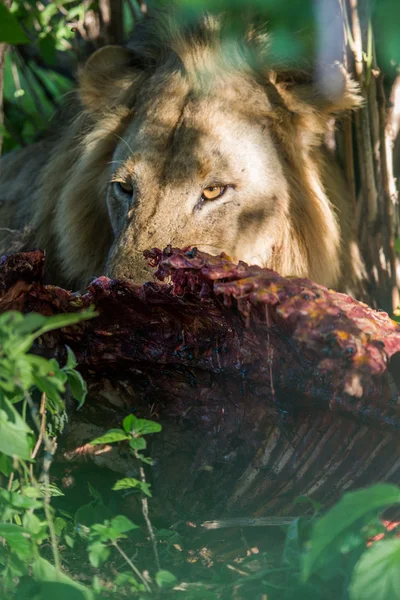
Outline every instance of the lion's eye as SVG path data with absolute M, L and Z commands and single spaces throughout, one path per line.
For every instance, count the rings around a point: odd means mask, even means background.
M 227 188 L 227 186 L 209 186 L 203 190 L 202 197 L 203 200 L 213 200 L 222 196 L 225 192 Z
M 133 186 L 131 182 L 127 181 L 116 181 L 112 184 L 116 187 L 117 193 L 118 191 L 121 193 L 132 196 L 133 192 Z

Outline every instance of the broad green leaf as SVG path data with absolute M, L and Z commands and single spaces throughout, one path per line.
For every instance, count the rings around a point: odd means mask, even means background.
M 14 553 L 9 554 L 7 562 L 7 569 L 11 577 L 20 577 L 27 574 L 27 568 L 30 562 L 27 562 L 23 559 L 20 558 Z M 5 577 L 3 580 L 4 581 Z
M 17 335 L 24 336 L 34 332 L 45 324 L 47 318 L 41 314 L 32 312 L 32 313 L 25 314 L 23 320 L 18 323 L 14 325 L 14 334 L 19 334 Z
M 70 371 L 67 373 L 69 386 L 71 390 L 74 399 L 78 401 L 78 409 L 82 407 L 85 401 L 87 393 L 87 386 L 82 376 L 79 372 L 75 371 Z
M 45 325 L 36 333 L 36 337 L 40 336 L 47 332 L 57 329 L 70 326 L 95 317 L 99 314 L 91 309 L 88 309 L 79 313 L 64 313 L 47 317 L 47 321 Z
M 162 426 L 158 423 L 150 420 L 142 419 L 138 419 L 135 425 L 135 434 L 145 435 L 153 433 L 157 433 L 162 430 Z
M 123 427 L 126 432 L 137 435 L 145 435 L 160 432 L 162 428 L 160 424 L 150 420 L 137 418 L 136 416 L 131 414 L 126 417 L 123 421 Z
M 129 439 L 129 435 L 126 434 L 123 430 L 119 429 L 110 429 L 107 433 L 100 437 L 95 439 L 90 442 L 91 445 L 104 444 L 112 443 L 121 441 Z
M 374 543 L 361 557 L 354 569 L 350 586 L 350 596 L 351 600 L 395 600 L 400 599 L 400 539 L 391 539 Z
M 61 536 L 61 535 L 63 531 L 67 526 L 67 521 L 61 517 L 56 517 L 54 520 L 54 529 L 57 536 Z
M 126 533 L 134 529 L 138 529 L 138 526 L 136 525 L 126 517 L 123 515 L 118 515 L 111 520 L 111 525 L 114 529 L 120 533 Z
M 27 43 L 29 40 L 26 35 L 23 29 L 14 15 L 10 13 L 7 7 L 0 1 L 0 43 L 15 44 Z
M 117 481 L 114 485 L 112 489 L 115 491 L 126 489 L 134 488 L 138 489 L 151 498 L 150 484 L 146 483 L 134 478 L 124 478 Z
M 35 513 L 28 511 L 23 515 L 22 523 L 23 521 L 23 526 L 30 534 L 30 535 L 34 537 L 38 535 L 41 531 L 45 530 L 45 536 L 47 533 L 47 522 L 41 520 L 37 517 Z
M 64 573 L 62 572 L 57 572 L 56 568 L 48 561 L 42 557 L 38 557 L 34 562 L 32 566 L 32 573 L 35 580 L 39 582 L 52 582 L 65 584 L 81 591 L 84 595 L 85 600 L 92 600 L 93 596 L 91 592 L 83 585 L 73 580 Z
M 0 453 L 0 472 L 6 477 L 8 477 L 13 471 L 13 465 L 11 457 L 4 455 L 6 454 Z
M 71 548 L 75 547 L 74 546 L 74 540 L 69 534 L 65 534 L 64 537 L 64 539 L 67 545 Z
M 400 255 L 400 238 L 396 238 L 394 244 L 396 253 Z
M 123 428 L 126 433 L 131 433 L 134 427 L 134 423 L 138 420 L 137 419 L 133 414 L 131 414 L 126 417 L 123 420 L 122 424 Z
M 9 504 L 15 508 L 22 509 L 38 509 L 43 507 L 43 502 L 31 497 L 25 495 L 25 489 L 23 494 L 19 493 L 12 492 L 5 489 L 0 489 L 0 498 L 5 502 Z
M 7 523 L 0 523 L 0 537 L 4 538 L 9 546 L 17 555 L 21 560 L 30 560 L 33 555 L 33 549 L 31 541 L 26 537 L 28 533 L 25 529 L 18 525 Z
M 103 543 L 98 541 L 91 543 L 88 547 L 88 553 L 90 562 L 93 567 L 97 568 L 101 565 L 107 560 L 110 555 L 110 551 L 108 547 Z
M 33 446 L 33 437 L 29 428 L 11 404 L 4 398 L 0 398 L 0 451 L 8 456 L 14 456 L 26 460 L 30 460 L 31 451 Z
M 311 547 L 308 553 L 304 556 L 303 565 L 303 580 L 306 581 L 311 574 L 317 567 L 319 561 L 331 545 L 337 544 L 356 522 L 376 511 L 400 502 L 400 488 L 390 484 L 377 484 L 377 485 L 345 494 L 337 504 L 315 523 L 310 540 Z
M 51 378 L 47 376 L 44 377 L 39 375 L 33 374 L 33 381 L 35 385 L 40 391 L 45 393 L 48 399 L 52 400 L 60 408 L 64 408 L 64 403 L 60 392 L 63 393 L 66 389 L 62 386 L 64 389 L 59 390 L 59 383 L 56 378 Z
M 67 352 L 67 359 L 66 364 L 64 368 L 66 370 L 72 370 L 76 368 L 78 363 L 77 364 L 76 358 L 73 352 L 69 346 L 66 346 Z
M 158 586 L 158 587 L 163 588 L 171 588 L 175 586 L 177 582 L 177 578 L 170 572 L 165 570 L 161 570 L 156 573 L 155 579 Z
M 45 323 L 33 333 L 24 337 L 14 344 L 13 349 L 14 354 L 22 352 L 27 352 L 31 347 L 35 339 L 47 332 L 60 328 L 67 327 L 97 316 L 97 313 L 90 309 L 77 313 L 64 313 L 47 317 Z
M 137 453 L 136 457 L 146 464 L 152 466 L 154 463 L 153 459 L 149 457 L 147 457 L 139 453 Z
M 141 437 L 137 438 L 132 438 L 129 443 L 129 446 L 134 450 L 142 450 L 146 448 L 147 444 L 145 439 Z
M 92 526 L 93 524 L 100 523 L 109 518 L 113 516 L 111 510 L 102 503 L 103 502 L 94 501 L 89 503 L 78 508 L 74 516 L 74 521 L 77 526 Z M 79 532 L 82 537 L 87 537 L 85 529 Z

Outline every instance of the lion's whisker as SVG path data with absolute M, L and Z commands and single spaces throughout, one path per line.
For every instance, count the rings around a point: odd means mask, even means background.
M 127 141 L 122 137 L 117 134 L 114 135 L 123 142 L 124 142 L 127 147 L 132 154 L 134 154 L 134 152 L 133 150 Z

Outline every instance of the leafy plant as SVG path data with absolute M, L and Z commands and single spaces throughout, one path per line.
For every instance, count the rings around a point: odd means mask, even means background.
M 83 313 L 58 315 L 47 317 L 33 313 L 26 315 L 11 311 L 0 315 L 0 472 L 8 481 L 6 488 L 0 489 L 0 536 L 3 540 L 0 551 L 2 586 L 6 592 L 14 587 L 14 579 L 27 575 L 30 568 L 34 577 L 37 572 L 44 573 L 45 581 L 49 581 L 48 572 L 60 572 L 60 564 L 53 515 L 50 504 L 51 496 L 61 492 L 49 484 L 49 469 L 56 446 L 55 439 L 48 435 L 47 413 L 54 420 L 65 412 L 63 396 L 69 383 L 73 397 L 82 405 L 86 395 L 86 385 L 81 376 L 75 369 L 76 363 L 73 353 L 68 348 L 68 359 L 62 368 L 55 359 L 48 360 L 29 352 L 35 340 L 56 328 L 70 326 L 96 315 L 92 310 Z M 49 536 L 51 541 L 55 567 L 39 556 L 38 548 Z M 42 444 L 45 450 L 40 477 L 36 476 L 33 467 Z M 40 411 L 33 397 L 34 392 L 41 392 Z M 32 424 L 28 424 L 29 417 Z

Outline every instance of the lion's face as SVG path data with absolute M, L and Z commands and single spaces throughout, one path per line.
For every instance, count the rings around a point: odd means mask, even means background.
M 268 115 L 255 114 L 257 99 L 267 107 L 267 100 L 264 93 L 248 83 L 245 78 L 212 83 L 212 94 L 195 93 L 172 77 L 162 86 L 152 80 L 145 84 L 134 108 L 132 121 L 121 136 L 112 160 L 112 166 L 107 195 L 108 210 L 114 236 L 114 241 L 107 262 L 107 274 L 114 277 L 127 277 L 139 282 L 150 279 L 141 253 L 146 249 L 153 247 L 163 248 L 169 244 L 179 247 L 192 246 L 216 254 L 223 251 L 234 259 L 259 264 L 269 264 L 272 253 L 278 250 L 279 238 L 288 207 L 287 186 L 280 157 L 269 132 Z
M 322 139 L 332 114 L 357 106 L 359 99 L 353 84 L 340 68 L 335 71 L 338 83 L 335 98 L 326 97 L 305 77 L 299 81 L 286 71 L 276 71 L 262 61 L 256 66 L 248 60 L 242 42 L 238 43 L 235 63 L 223 51 L 216 21 L 206 20 L 197 31 L 183 35 L 168 25 L 155 32 L 150 20 L 144 36 L 138 31 L 132 48 L 105 47 L 92 55 L 81 74 L 79 91 L 83 109 L 45 175 L 41 195 L 50 198 L 59 197 L 54 209 L 50 200 L 38 218 L 38 228 L 52 232 L 45 219 L 54 224 L 53 238 L 64 276 L 83 287 L 91 277 L 104 272 L 113 277 L 127 277 L 139 283 L 150 278 L 142 252 L 153 247 L 197 247 L 213 254 L 224 252 L 232 258 L 273 268 L 283 275 L 307 276 L 325 285 L 335 285 L 341 274 L 342 242 L 349 239 L 346 203 L 340 176 L 324 158 Z M 59 193 L 53 171 L 63 174 L 64 182 Z

